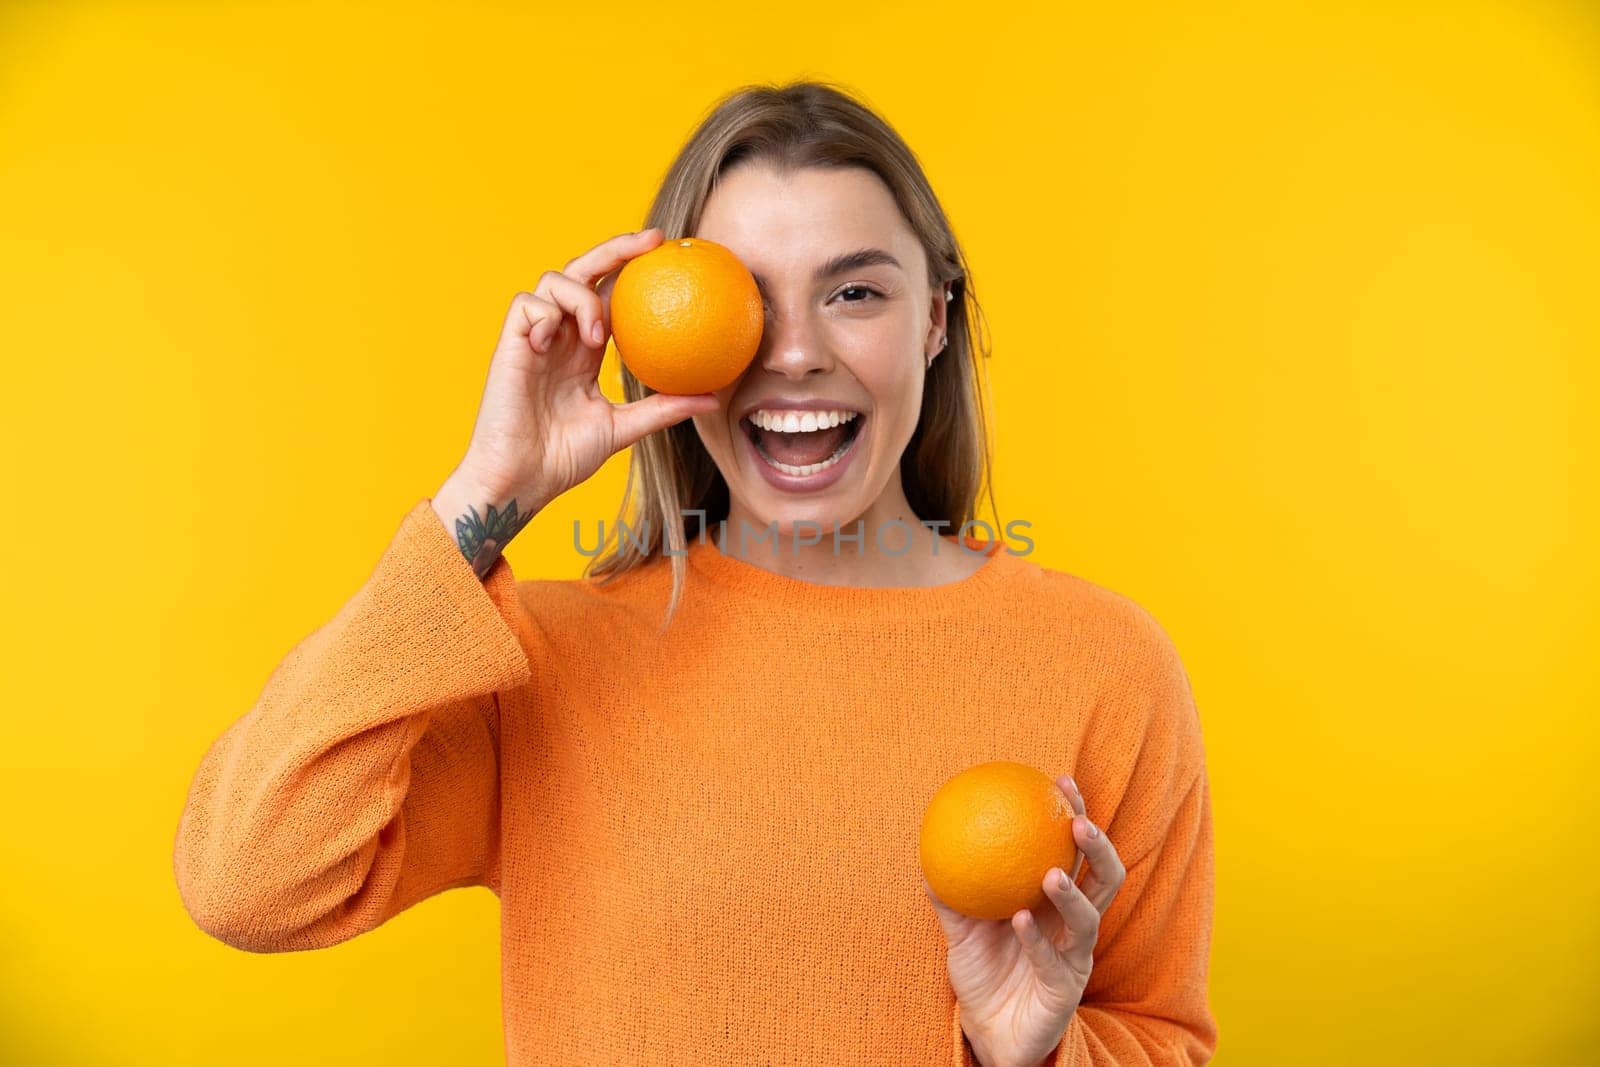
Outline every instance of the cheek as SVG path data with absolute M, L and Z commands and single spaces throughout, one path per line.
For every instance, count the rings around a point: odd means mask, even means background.
M 851 374 L 871 396 L 876 407 L 892 410 L 910 405 L 914 409 L 921 406 L 921 381 L 918 371 L 921 358 L 921 338 L 905 323 L 886 315 L 869 323 L 859 323 L 836 343 L 836 350 L 844 353 Z
M 872 315 L 841 318 L 838 323 L 840 343 L 857 350 L 886 355 L 891 352 L 902 351 L 919 344 L 917 325 L 901 306 Z
M 921 414 L 921 396 L 917 381 L 907 375 L 897 383 L 893 399 L 884 402 L 892 405 L 889 417 L 883 420 L 887 424 L 884 429 L 892 431 L 884 435 L 884 444 L 896 450 L 902 449 L 909 441 L 919 422 Z
M 713 412 L 709 414 L 692 416 L 691 419 L 702 445 L 713 458 L 720 458 L 730 455 L 731 443 L 726 418 L 722 412 Z
M 735 382 L 714 393 L 719 405 L 718 409 L 709 413 L 692 416 L 692 420 L 706 448 L 714 454 L 726 453 L 731 443 L 729 419 L 733 399 L 746 377 L 742 375 Z
M 881 441 L 890 445 L 909 436 L 919 420 L 922 401 L 923 378 L 919 371 L 920 351 L 898 336 L 873 348 L 853 364 L 853 372 L 871 399 L 875 415 L 883 431 Z

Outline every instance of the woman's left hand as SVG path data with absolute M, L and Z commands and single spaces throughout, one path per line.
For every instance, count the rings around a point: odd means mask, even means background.
M 1091 973 L 1100 920 L 1123 882 L 1127 871 L 1107 837 L 1087 820 L 1085 805 L 1070 776 L 1055 779 L 1075 811 L 1074 832 L 1079 858 L 1070 877 L 1053 867 L 1043 878 L 1043 889 L 1053 906 L 1036 917 L 1028 907 L 1003 920 L 975 919 L 954 911 L 937 898 L 924 878 L 923 888 L 938 915 L 947 940 L 949 976 L 960 1007 L 962 1029 L 983 1067 L 1036 1067 L 1058 1046 L 1079 1003 Z M 1078 872 L 1086 861 L 1090 871 L 1080 887 L 1076 884 Z

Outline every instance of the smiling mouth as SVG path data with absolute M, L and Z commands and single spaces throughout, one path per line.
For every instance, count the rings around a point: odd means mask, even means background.
M 866 418 L 864 414 L 854 413 L 854 417 L 837 425 L 821 429 L 786 432 L 762 428 L 747 416 L 741 420 L 741 427 L 763 460 L 775 469 L 792 476 L 808 476 L 827 469 L 837 463 L 859 434 Z

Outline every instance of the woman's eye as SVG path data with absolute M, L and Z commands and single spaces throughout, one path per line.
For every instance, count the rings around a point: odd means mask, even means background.
M 865 286 L 857 285 L 852 285 L 840 291 L 839 296 L 847 302 L 856 303 L 863 302 L 866 296 L 876 297 L 880 295 L 875 291 Z M 863 294 L 862 299 L 849 299 L 847 295 L 853 292 Z

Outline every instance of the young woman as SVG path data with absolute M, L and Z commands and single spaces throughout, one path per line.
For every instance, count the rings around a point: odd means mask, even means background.
M 1206 997 L 1213 893 L 1210 806 L 1199 722 L 1185 671 L 1168 635 L 1137 603 L 970 532 L 987 457 L 970 279 L 950 226 L 912 152 L 882 119 L 835 87 L 805 82 L 736 91 L 706 117 L 669 169 L 643 230 L 600 243 L 512 300 L 465 457 L 438 491 L 412 508 L 366 585 L 279 665 L 256 704 L 206 752 L 181 819 L 174 865 L 186 907 L 207 933 L 251 952 L 323 948 L 373 929 L 420 900 L 455 886 L 487 885 L 502 901 L 503 1008 L 509 1063 L 1189 1064 L 1209 1060 L 1218 1034 Z M 616 271 L 669 236 L 696 235 L 730 247 L 758 278 L 767 314 L 759 351 L 743 377 L 714 395 L 652 395 L 624 370 L 625 404 L 611 404 L 597 387 Z M 953 773 L 994 758 L 1048 769 L 1071 802 L 1083 869 L 1043 877 L 1046 905 L 995 921 L 969 919 L 939 902 L 920 873 L 917 833 L 927 799 Z M 500 550 L 541 508 L 633 445 L 623 511 L 630 530 L 580 580 L 517 581 Z

